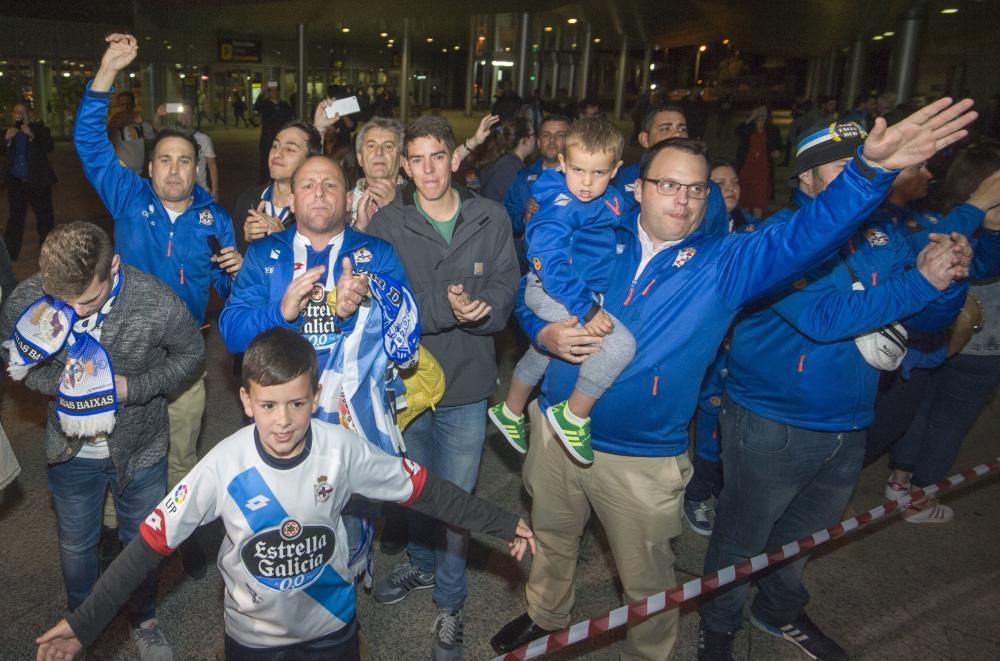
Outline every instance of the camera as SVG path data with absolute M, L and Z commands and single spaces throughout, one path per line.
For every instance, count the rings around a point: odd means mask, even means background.
M 20 130 L 24 123 L 23 119 L 19 119 L 15 121 L 15 125 L 14 125 L 16 129 Z

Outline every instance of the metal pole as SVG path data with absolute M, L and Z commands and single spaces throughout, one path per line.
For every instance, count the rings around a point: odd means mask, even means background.
M 583 36 L 583 46 L 580 59 L 578 83 L 578 97 L 581 101 L 587 98 L 592 45 L 592 31 L 591 26 L 588 22 L 584 27 Z
M 840 54 L 838 48 L 833 48 L 829 53 L 826 60 L 826 69 L 824 72 L 824 93 L 828 96 L 832 96 L 836 95 L 840 60 Z
M 697 86 L 699 77 L 700 69 L 700 62 L 702 55 L 703 51 L 700 47 L 696 54 L 696 61 L 695 63 L 693 80 L 691 82 L 691 86 Z
M 555 27 L 552 78 L 552 98 L 559 98 L 559 87 L 560 77 L 559 73 L 560 63 L 561 35 L 561 27 L 558 23 Z
M 888 88 L 896 94 L 897 104 L 908 104 L 916 85 L 917 67 L 920 57 L 920 47 L 927 20 L 927 0 L 916 0 L 913 5 L 900 20 L 897 36 L 896 49 L 893 56 L 891 81 Z
M 525 99 L 527 91 L 526 86 L 528 76 L 528 69 L 529 65 L 528 58 L 530 34 L 530 14 L 527 12 L 522 12 L 521 19 L 518 48 L 517 75 L 517 81 L 516 88 L 518 95 Z
M 619 59 L 615 84 L 615 96 L 614 115 L 617 120 L 623 119 L 624 94 L 625 80 L 627 68 L 628 56 L 628 39 L 626 35 L 622 35 L 621 50 L 619 55 Z
M 296 114 L 299 119 L 306 120 L 306 44 L 305 25 L 301 23 L 297 25 L 298 43 L 297 95 L 296 110 Z
M 843 86 L 840 106 L 844 110 L 852 108 L 856 97 L 860 94 L 863 82 L 867 40 L 862 35 L 858 35 L 852 43 L 849 53 L 846 84 Z
M 641 76 L 641 86 L 640 95 L 644 95 L 648 93 L 649 89 L 650 79 L 651 74 L 650 67 L 652 63 L 652 47 L 647 46 L 644 53 Z
M 409 110 L 408 103 L 409 98 L 410 56 L 410 46 L 409 23 L 408 18 L 403 18 L 403 39 L 401 63 L 399 92 L 400 94 L 400 121 L 405 125 L 408 120 L 408 114 Z
M 472 112 L 474 90 L 477 35 L 478 19 L 477 15 L 470 16 L 469 31 L 469 38 L 467 58 L 465 100 L 465 117 L 471 116 Z

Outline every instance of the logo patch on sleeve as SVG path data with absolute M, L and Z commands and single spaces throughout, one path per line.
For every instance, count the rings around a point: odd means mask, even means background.
M 881 231 L 873 229 L 869 229 L 865 231 L 865 236 L 868 243 L 873 247 L 878 247 L 887 245 L 889 242 L 889 236 L 885 233 Z
M 558 206 L 566 206 L 571 200 L 571 198 L 563 193 L 561 193 L 554 199 L 554 204 Z

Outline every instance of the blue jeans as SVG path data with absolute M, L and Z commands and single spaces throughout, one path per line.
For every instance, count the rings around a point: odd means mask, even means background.
M 75 610 L 90 593 L 99 576 L 98 550 L 105 493 L 110 484 L 118 521 L 118 532 L 121 543 L 126 545 L 137 535 L 139 526 L 164 497 L 166 490 L 167 461 L 165 457 L 155 465 L 136 471 L 131 481 L 121 490 L 112 460 L 75 458 L 66 462 L 48 465 L 48 482 L 57 518 L 60 555 L 69 610 Z M 154 569 L 133 593 L 129 603 L 129 610 L 133 625 L 155 616 L 156 586 L 158 571 Z
M 801 429 L 772 421 L 734 403 L 726 397 L 723 403 L 721 417 L 724 484 L 717 508 L 717 517 L 705 561 L 705 573 L 712 572 L 838 523 L 854 489 L 865 455 L 865 431 L 824 432 Z M 809 594 L 801 582 L 806 559 L 802 557 L 766 573 L 758 579 L 759 592 L 752 606 L 753 615 L 764 622 L 781 625 L 794 621 L 809 602 Z M 705 602 L 700 609 L 702 620 L 709 630 L 720 632 L 735 631 L 741 627 L 743 606 L 749 587 L 749 581 L 743 581 Z
M 472 404 L 438 408 L 418 416 L 403 433 L 408 457 L 440 477 L 452 482 L 469 493 L 476 484 L 485 439 L 486 399 Z M 432 600 L 439 608 L 462 609 L 467 595 L 467 583 L 465 571 L 469 531 L 450 527 L 420 513 L 407 511 L 411 542 L 407 546 L 411 562 L 422 571 L 435 573 L 436 582 Z
M 911 484 L 920 487 L 926 487 L 945 478 L 953 465 L 963 441 L 979 414 L 991 398 L 995 387 L 1000 384 L 1000 356 L 957 354 L 932 372 L 916 414 L 906 431 L 893 448 L 890 467 L 912 472 Z

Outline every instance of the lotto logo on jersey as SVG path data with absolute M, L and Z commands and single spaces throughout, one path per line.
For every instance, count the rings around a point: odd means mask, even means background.
M 139 532 L 150 547 L 162 555 L 169 555 L 172 551 L 167 543 L 166 517 L 162 509 L 158 507 L 151 512 L 140 526 Z M 167 502 L 172 503 L 172 497 L 168 496 Z
M 321 525 L 305 525 L 294 519 L 286 519 L 279 526 L 264 530 L 247 541 L 240 551 L 240 556 L 246 570 L 260 583 L 274 590 L 285 591 L 302 588 L 310 584 L 316 579 L 333 556 L 335 545 L 335 533 L 330 527 Z

